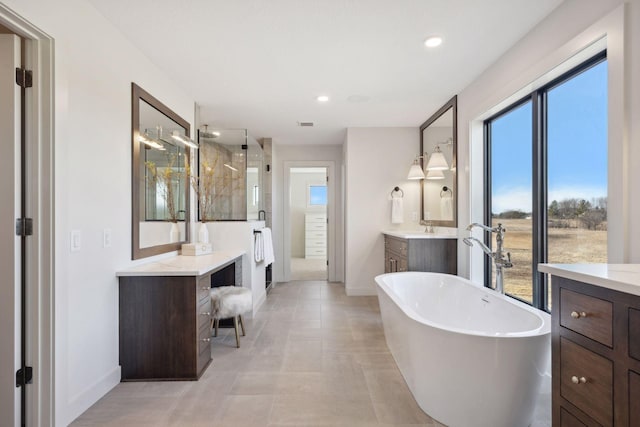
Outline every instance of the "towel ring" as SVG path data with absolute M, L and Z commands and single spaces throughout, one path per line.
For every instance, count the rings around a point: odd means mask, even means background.
M 395 192 L 400 192 L 401 194 L 400 198 L 402 198 L 404 197 L 404 193 L 402 189 L 397 186 L 391 191 L 391 193 L 390 194 L 392 198 L 394 198 L 393 195 Z
M 443 196 L 443 194 L 449 193 L 452 197 L 453 195 L 452 190 L 446 186 L 443 186 L 441 191 L 440 194 L 441 199 Z

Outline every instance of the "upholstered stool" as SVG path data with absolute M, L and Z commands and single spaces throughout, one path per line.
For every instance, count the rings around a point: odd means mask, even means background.
M 218 335 L 218 324 L 220 319 L 233 318 L 236 338 L 236 342 L 238 349 L 240 346 L 238 327 L 238 322 L 242 331 L 242 335 L 245 336 L 245 330 L 242 318 L 242 314 L 252 310 L 252 295 L 250 289 L 237 286 L 223 286 L 212 288 L 210 293 L 211 297 L 213 326 L 215 330 L 214 337 Z

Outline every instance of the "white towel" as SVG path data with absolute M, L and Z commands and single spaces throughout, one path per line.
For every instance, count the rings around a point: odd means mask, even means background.
M 270 228 L 266 227 L 262 229 L 262 233 L 264 257 L 264 261 L 265 267 L 271 264 L 275 261 L 273 245 L 272 238 L 272 233 Z
M 446 194 L 441 197 L 440 204 L 442 220 L 453 220 L 453 205 L 452 198 L 450 195 Z
M 254 234 L 254 258 L 256 263 L 262 262 L 264 259 L 264 250 L 263 237 L 261 232 L 257 232 L 255 233 Z
M 403 199 L 399 197 L 392 197 L 391 214 L 391 223 L 395 224 L 399 224 L 403 223 L 404 219 L 403 206 Z

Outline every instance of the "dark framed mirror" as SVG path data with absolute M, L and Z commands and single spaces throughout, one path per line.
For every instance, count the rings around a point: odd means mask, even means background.
M 183 143 L 184 137 L 190 137 L 190 127 L 189 123 L 135 83 L 132 83 L 132 259 L 139 259 L 180 249 L 182 244 L 189 241 L 189 183 L 187 177 L 187 169 L 190 159 L 190 148 Z
M 421 224 L 448 227 L 457 227 L 457 175 L 456 171 L 457 163 L 457 96 L 454 96 L 420 126 L 420 152 L 422 156 L 422 167 L 426 176 L 421 182 Z

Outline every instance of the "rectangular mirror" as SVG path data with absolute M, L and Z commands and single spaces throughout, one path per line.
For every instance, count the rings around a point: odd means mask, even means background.
M 420 151 L 422 155 L 422 167 L 426 176 L 421 183 L 421 224 L 425 225 L 429 223 L 436 226 L 457 227 L 457 176 L 456 172 L 457 160 L 457 96 L 456 95 L 420 126 Z
M 189 190 L 186 173 L 190 158 L 189 149 L 182 141 L 181 137 L 189 137 L 190 127 L 189 123 L 134 83 L 132 83 L 132 259 L 137 259 L 177 250 L 188 241 L 189 201 Z

